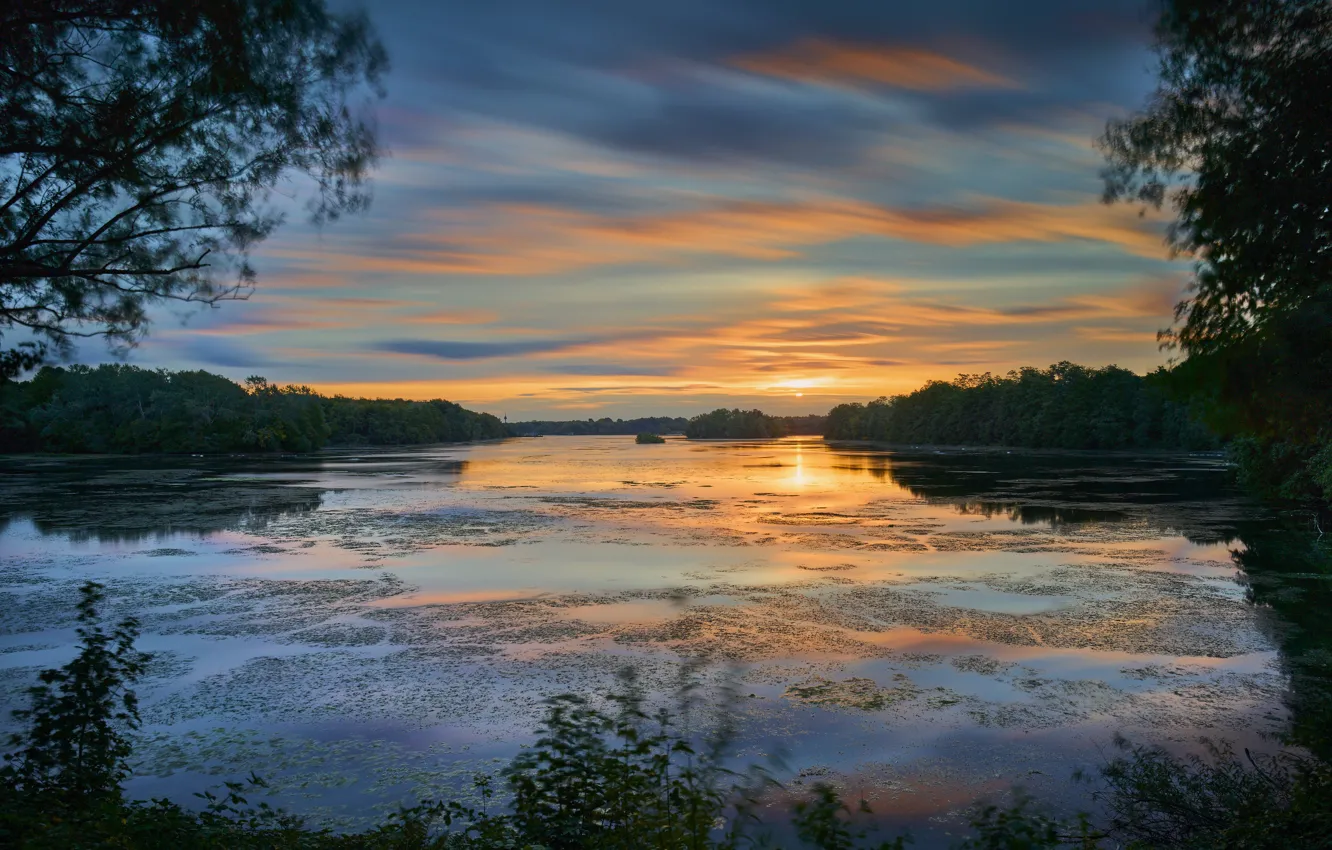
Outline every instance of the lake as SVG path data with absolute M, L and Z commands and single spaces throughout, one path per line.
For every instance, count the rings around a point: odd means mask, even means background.
M 1114 733 L 1188 752 L 1204 734 L 1258 747 L 1290 721 L 1282 607 L 1255 603 L 1255 582 L 1236 566 L 1254 535 L 1275 533 L 1276 521 L 1234 492 L 1219 458 L 985 451 L 903 452 L 829 446 L 815 438 L 636 445 L 632 436 L 519 439 L 489 444 L 271 458 L 0 458 L 0 692 L 13 708 L 38 670 L 71 657 L 75 588 L 88 577 L 108 584 L 111 612 L 140 616 L 153 668 L 140 688 L 145 722 L 131 794 L 190 800 L 193 791 L 256 771 L 271 782 L 272 800 L 332 824 L 353 824 L 498 769 L 531 737 L 545 698 L 558 693 L 607 694 L 627 668 L 653 697 L 669 703 L 687 674 L 709 695 L 735 692 L 700 709 L 700 725 L 725 714 L 737 725 L 737 762 L 766 762 L 792 788 L 829 780 L 894 824 L 908 824 L 926 847 L 962 830 L 970 803 L 1018 785 L 1059 805 L 1086 805 L 1072 775 L 1111 756 Z

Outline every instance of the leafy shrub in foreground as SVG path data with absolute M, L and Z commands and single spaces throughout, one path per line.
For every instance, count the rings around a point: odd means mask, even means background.
M 1140 847 L 1187 848 L 1279 848 L 1332 847 L 1332 767 L 1302 754 L 1256 755 L 1246 749 L 1241 759 L 1229 744 L 1205 742 L 1209 757 L 1174 758 L 1158 748 L 1134 747 L 1119 738 L 1117 745 L 1126 752 L 1103 769 L 1111 830 Z

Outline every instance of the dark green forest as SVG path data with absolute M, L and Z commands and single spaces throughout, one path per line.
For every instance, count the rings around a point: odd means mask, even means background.
M 777 417 L 769 416 L 756 409 L 747 411 L 720 408 L 709 413 L 701 414 L 690 419 L 684 433 L 688 438 L 697 439 L 773 438 L 786 436 L 788 432 L 786 423 Z
M 127 365 L 44 367 L 28 381 L 0 383 L 0 452 L 137 453 L 185 453 L 311 451 L 330 445 L 392 445 L 496 439 L 507 435 L 503 424 L 493 415 L 473 412 L 448 401 L 407 401 L 322 396 L 303 386 L 278 386 L 254 376 L 243 385 L 204 371 L 149 370 Z
M 533 420 L 509 423 L 510 434 L 517 436 L 575 436 L 598 435 L 635 435 L 641 433 L 655 433 L 662 434 L 683 432 L 688 422 L 684 417 L 644 417 L 627 420 L 604 417 L 599 419 L 560 421 Z
M 827 426 L 827 414 L 811 414 L 800 416 L 784 416 L 776 417 L 785 425 L 787 435 L 816 435 L 820 436 L 824 434 Z
M 683 417 L 645 417 L 626 420 L 609 418 L 563 421 L 525 421 L 510 423 L 508 427 L 512 436 L 634 435 L 642 433 L 660 434 L 687 433 L 690 423 L 725 412 L 729 418 L 739 412 L 719 410 L 688 419 Z M 795 416 L 768 416 L 758 411 L 752 411 L 748 414 L 757 414 L 765 422 L 777 421 L 782 435 L 823 435 L 826 423 L 826 416 L 818 414 Z M 734 433 L 738 437 L 776 436 L 775 433 Z M 770 432 L 774 426 L 764 425 Z M 716 423 L 707 427 L 716 430 Z
M 951 382 L 934 381 L 911 393 L 861 404 L 842 404 L 830 410 L 825 437 L 840 440 L 866 440 L 911 444 L 972 445 L 1104 450 L 1153 449 L 1219 450 L 1222 442 L 1202 424 L 1192 407 L 1171 397 L 1164 369 L 1144 377 L 1112 365 L 1098 370 L 1065 362 L 1043 369 L 1028 367 L 1003 375 L 963 375 Z
M 1172 0 L 1162 4 L 1157 28 L 1158 84 L 1141 111 L 1110 121 L 1098 144 L 1106 158 L 1104 200 L 1172 212 L 1170 248 L 1195 260 L 1191 288 L 1164 340 L 1184 357 L 1175 371 L 1181 393 L 1198 402 L 1213 430 L 1230 439 L 1241 481 L 1263 495 L 1326 506 L 1332 497 L 1332 221 L 1332 7 L 1324 0 Z

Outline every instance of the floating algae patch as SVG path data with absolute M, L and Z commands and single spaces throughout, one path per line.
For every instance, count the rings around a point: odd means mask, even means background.
M 1229 657 L 1270 648 L 1269 639 L 1251 628 L 1252 613 L 1243 601 L 1178 582 L 1179 576 L 1143 575 L 1144 585 L 1161 590 L 1161 594 L 1139 593 L 1134 598 L 1080 600 L 1063 607 L 1026 615 L 940 605 L 931 595 L 878 586 L 858 586 L 826 599 L 817 615 L 829 622 L 841 622 L 850 628 L 871 629 L 900 624 L 924 630 L 963 635 L 974 639 L 1023 646 L 1045 646 L 1154 654 Z
M 1120 668 L 1119 674 L 1127 679 L 1142 681 L 1151 681 L 1164 682 L 1173 680 L 1183 677 L 1194 677 L 1210 675 L 1212 671 L 1208 668 L 1197 665 L 1188 665 L 1173 663 L 1168 665 L 1158 664 L 1147 664 L 1139 666 L 1128 666 Z
M 101 609 L 110 620 L 132 615 L 139 618 L 147 635 L 198 634 L 213 637 L 275 637 L 357 613 L 368 603 L 405 593 L 410 587 L 389 573 L 374 579 L 283 580 L 205 576 L 167 580 L 140 576 L 104 578 L 107 598 Z M 82 580 L 51 577 L 19 595 L 0 593 L 0 634 L 34 634 L 74 625 L 76 613 L 69 600 L 76 598 Z
M 976 673 L 981 675 L 992 676 L 1005 673 L 1014 668 L 1015 664 L 1003 662 L 988 656 L 972 654 L 974 655 L 958 656 L 950 659 L 951 666 L 960 671 Z
M 322 826 L 357 829 L 379 821 L 402 805 L 442 796 L 468 804 L 481 802 L 472 798 L 473 777 L 498 773 L 507 762 L 497 757 L 473 755 L 467 746 L 440 742 L 410 745 L 401 742 L 350 735 L 334 739 L 307 737 L 285 731 L 224 727 L 143 734 L 135 744 L 134 784 L 154 790 L 164 779 L 198 792 L 221 781 L 243 779 L 260 765 L 266 788 L 257 792 L 283 806 L 299 800 L 320 802 L 318 806 L 304 805 L 301 812 L 315 817 Z M 349 792 L 338 804 L 327 799 L 342 790 Z M 367 808 L 367 800 L 377 801 Z
M 943 709 L 963 702 L 959 696 L 942 687 L 923 689 L 917 686 L 905 674 L 897 673 L 892 676 L 891 685 L 883 686 L 873 679 L 862 677 L 853 677 L 837 680 L 816 676 L 801 683 L 788 686 L 783 694 L 786 699 L 800 703 L 870 712 L 882 711 L 901 704 L 921 700 L 924 708 Z
M 817 705 L 850 708 L 866 711 L 880 711 L 896 703 L 916 698 L 921 693 L 904 674 L 898 674 L 893 677 L 894 684 L 890 687 L 882 687 L 872 679 L 855 677 L 837 681 L 818 677 L 800 684 L 788 686 L 783 696 L 794 701 Z
M 299 643 L 331 647 L 373 646 L 382 643 L 387 639 L 388 631 L 383 627 L 345 622 L 325 623 L 295 632 L 287 636 L 288 640 Z
M 432 511 L 397 512 L 367 508 L 348 508 L 322 511 L 289 519 L 275 525 L 267 534 L 274 539 L 292 542 L 318 537 L 328 538 L 334 546 L 352 551 L 367 553 L 373 558 L 398 557 L 444 545 L 465 545 L 482 546 L 507 545 L 550 528 L 560 520 L 553 517 L 529 510 L 489 510 L 477 508 L 443 508 Z
M 13 667 L 0 667 L 0 692 L 11 694 L 21 693 L 31 686 L 37 684 L 43 668 L 39 666 L 15 666 Z M 6 714 L 0 721 L 6 725 L 12 723 L 12 718 Z
M 225 550 L 220 554 L 229 555 L 275 554 L 279 555 L 286 554 L 300 554 L 296 552 L 273 544 L 257 544 L 252 546 L 241 547 Z
M 889 540 L 878 539 L 864 543 L 860 548 L 869 551 L 882 552 L 886 551 L 901 552 L 923 552 L 928 551 L 929 547 L 922 543 L 917 542 L 908 538 L 896 537 L 895 539 Z
M 1288 717 L 1283 701 L 1288 685 L 1288 679 L 1276 670 L 1242 674 L 1230 672 L 1168 682 L 1167 686 L 1135 695 L 1132 714 L 1128 719 L 1146 728 L 1169 731 L 1176 740 L 1194 740 L 1199 730 L 1214 734 L 1219 729 L 1225 734 L 1257 732 L 1267 734 L 1279 732 Z M 1187 713 L 1181 710 L 1187 705 Z
M 1061 727 L 1103 716 L 1126 716 L 1132 713 L 1141 696 L 1119 690 L 1099 680 L 1076 680 L 1035 677 L 1017 677 L 1012 683 L 1016 689 L 1030 697 L 1026 702 L 984 702 L 973 699 L 967 701 L 966 713 L 981 727 L 1040 729 Z
M 758 660 L 830 654 L 860 658 L 877 657 L 885 651 L 867 641 L 858 639 L 841 628 L 831 628 L 808 618 L 792 617 L 790 609 L 768 600 L 761 604 L 738 606 L 716 606 L 687 610 L 675 618 L 660 624 L 626 624 L 614 630 L 614 641 L 631 646 L 652 645 L 687 656 L 701 656 L 720 660 L 748 662 Z
M 0 646 L 0 654 L 8 654 L 21 652 L 40 651 L 59 648 L 60 644 L 46 643 L 30 643 L 28 644 L 19 644 L 7 646 Z
M 221 584 L 222 593 L 175 606 L 172 610 L 159 613 L 149 610 L 143 618 L 146 625 L 161 633 L 181 633 L 217 636 L 278 636 L 317 626 L 337 617 L 360 612 L 364 605 L 408 592 L 412 588 L 387 572 L 377 579 L 280 580 L 240 579 Z
M 759 522 L 767 524 L 804 526 L 805 525 L 822 525 L 853 526 L 861 524 L 860 518 L 845 514 L 823 511 L 785 513 L 775 512 L 766 514 L 758 518 Z
M 406 650 L 374 655 L 344 649 L 255 658 L 227 672 L 206 677 L 144 708 L 145 722 L 165 725 L 211 718 L 240 722 L 398 722 L 416 729 L 448 722 L 468 726 L 485 726 L 488 718 L 496 717 L 500 695 L 494 687 L 493 675 L 471 666 L 434 655 L 423 655 Z
M 860 537 L 850 533 L 844 534 L 825 532 L 790 533 L 783 536 L 780 541 L 790 547 L 825 551 L 830 550 L 845 550 L 865 548 L 866 544 Z
M 602 511 L 676 510 L 712 510 L 719 503 L 715 500 L 698 499 L 690 500 L 638 500 L 607 497 L 579 496 L 546 496 L 539 499 L 543 503 Z

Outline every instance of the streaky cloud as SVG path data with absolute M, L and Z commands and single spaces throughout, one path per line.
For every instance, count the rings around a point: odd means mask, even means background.
M 597 341 L 590 339 L 556 339 L 495 342 L 451 341 L 417 339 L 380 341 L 372 346 L 373 350 L 389 353 L 434 358 L 442 360 L 463 361 L 513 357 L 531 354 L 554 353 L 585 345 Z
M 918 47 L 841 42 L 811 37 L 779 51 L 738 57 L 734 62 L 737 66 L 756 73 L 804 82 L 852 86 L 879 85 L 916 91 L 935 92 L 974 88 L 1017 88 L 1021 85 L 1013 79 L 941 53 Z

